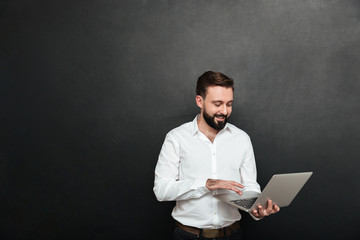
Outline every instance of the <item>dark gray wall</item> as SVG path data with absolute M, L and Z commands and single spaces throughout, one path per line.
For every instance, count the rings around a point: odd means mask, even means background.
M 171 129 L 193 119 L 198 110 L 194 103 L 196 78 L 206 70 L 221 71 L 235 79 L 236 86 L 234 107 L 231 122 L 249 133 L 252 139 L 257 161 L 259 182 L 263 187 L 274 173 L 314 171 L 313 176 L 291 205 L 275 215 L 256 223 L 245 214 L 242 223 L 247 239 L 354 239 L 359 236 L 360 214 L 358 203 L 360 185 L 359 181 L 360 131 L 360 2 L 347 0 L 227 1 L 212 0 L 190 1 L 102 0 L 96 1 L 0 0 L 1 47 L 0 70 L 0 199 L 1 239 L 145 239 L 170 239 L 173 225 L 170 215 L 173 202 L 158 203 L 153 194 L 153 172 L 165 134 Z

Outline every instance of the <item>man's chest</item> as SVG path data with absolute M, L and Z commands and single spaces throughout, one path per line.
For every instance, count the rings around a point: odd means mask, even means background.
M 219 178 L 228 176 L 228 178 L 232 176 L 238 178 L 239 170 L 244 161 L 246 154 L 245 144 L 240 141 L 226 141 L 227 139 L 216 140 L 212 143 L 204 139 L 194 138 L 195 139 L 185 141 L 180 144 L 180 160 L 179 169 L 183 176 L 192 175 L 197 175 L 196 177 L 213 177 Z

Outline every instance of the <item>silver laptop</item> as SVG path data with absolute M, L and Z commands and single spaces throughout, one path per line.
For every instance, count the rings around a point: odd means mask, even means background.
M 214 197 L 231 205 L 245 211 L 249 212 L 256 208 L 260 205 L 266 208 L 268 199 L 272 200 L 273 204 L 276 204 L 280 207 L 285 207 L 289 205 L 304 185 L 308 180 L 312 174 L 312 172 L 305 172 L 301 173 L 275 174 L 270 180 L 266 186 L 263 190 L 261 194 L 256 192 L 250 191 L 246 191 L 246 185 L 242 195 L 238 195 L 238 194 L 232 191 L 228 190 L 221 191 L 221 194 L 215 195 Z

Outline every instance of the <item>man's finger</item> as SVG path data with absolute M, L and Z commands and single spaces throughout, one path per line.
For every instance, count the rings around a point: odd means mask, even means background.
M 242 193 L 239 188 L 235 187 L 231 187 L 230 189 L 240 195 L 242 195 Z
M 240 195 L 242 195 L 242 192 L 240 190 L 236 188 L 238 190 L 234 191 Z
M 235 181 L 224 180 L 216 179 L 208 179 L 206 183 L 206 187 L 210 190 L 222 189 L 226 189 L 231 190 L 235 192 L 240 195 L 242 195 L 242 193 L 240 189 L 238 188 L 243 188 L 245 187 L 241 184 Z
M 242 193 L 239 188 L 243 188 L 244 186 L 234 181 L 228 181 L 224 180 L 222 181 L 221 181 L 223 188 L 231 190 L 234 191 L 240 195 L 242 194 Z M 222 187 L 219 186 L 219 188 L 222 188 Z
M 275 204 L 274 207 L 274 208 L 276 212 L 280 211 L 280 210 L 279 206 Z
M 257 210 L 253 210 L 252 214 L 256 217 L 259 217 L 258 211 Z
M 258 209 L 259 215 L 262 216 L 264 215 L 262 206 L 260 205 L 259 204 Z
M 235 181 L 229 181 L 230 184 L 235 185 L 235 186 L 240 188 L 244 188 L 245 187 L 241 184 Z
M 272 200 L 269 199 L 268 201 L 267 212 L 268 213 L 270 214 L 272 211 L 273 207 Z

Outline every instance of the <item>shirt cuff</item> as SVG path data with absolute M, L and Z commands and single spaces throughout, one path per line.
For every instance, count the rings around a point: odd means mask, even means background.
M 198 192 L 204 194 L 210 192 L 210 191 L 206 186 L 207 179 L 196 179 L 193 186 L 193 189 L 197 190 Z

